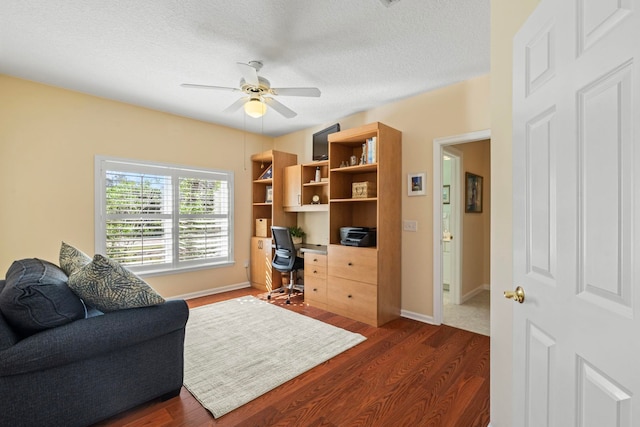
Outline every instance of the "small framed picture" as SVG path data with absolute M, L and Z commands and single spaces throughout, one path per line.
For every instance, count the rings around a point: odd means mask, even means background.
M 269 186 L 266 186 L 266 192 L 265 203 L 272 203 L 273 201 L 273 189 L 271 185 L 267 185 Z
M 426 195 L 426 173 L 409 173 L 408 176 L 407 186 L 408 190 L 408 196 L 421 196 Z
M 483 183 L 483 177 L 472 173 L 466 172 L 465 175 L 465 213 L 482 213 Z
M 450 185 L 445 185 L 443 186 L 442 199 L 442 203 L 445 204 L 450 204 Z

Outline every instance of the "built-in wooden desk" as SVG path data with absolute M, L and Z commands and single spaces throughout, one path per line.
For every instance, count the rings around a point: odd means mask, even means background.
M 313 244 L 306 244 L 302 243 L 304 244 L 298 244 L 294 246 L 303 254 L 308 253 L 313 253 L 322 255 L 326 255 L 327 253 L 327 246 L 325 245 Z

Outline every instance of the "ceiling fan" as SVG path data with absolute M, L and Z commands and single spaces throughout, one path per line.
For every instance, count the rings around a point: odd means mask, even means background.
M 224 110 L 226 112 L 233 112 L 244 106 L 245 112 L 252 117 L 260 117 L 266 113 L 266 105 L 271 107 L 286 118 L 293 118 L 298 114 L 272 97 L 274 96 L 291 96 L 318 97 L 322 94 L 318 88 L 310 87 L 288 88 L 272 88 L 269 81 L 265 78 L 258 75 L 258 71 L 262 68 L 263 64 L 261 61 L 250 61 L 248 64 L 237 62 L 242 77 L 238 88 L 216 86 L 184 83 L 180 85 L 186 88 L 207 89 L 220 90 L 236 92 L 243 92 L 247 95 L 239 99 Z

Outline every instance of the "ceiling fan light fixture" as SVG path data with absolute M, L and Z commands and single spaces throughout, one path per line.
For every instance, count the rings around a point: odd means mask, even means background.
M 247 115 L 254 118 L 258 118 L 263 116 L 266 112 L 266 105 L 258 99 L 252 99 L 244 104 L 244 109 Z

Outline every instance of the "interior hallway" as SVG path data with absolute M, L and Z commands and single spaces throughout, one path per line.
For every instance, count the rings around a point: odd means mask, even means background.
M 490 335 L 490 290 L 484 290 L 479 293 L 462 304 L 457 305 L 450 302 L 449 290 L 443 290 L 443 323 L 450 326 L 488 336 Z

